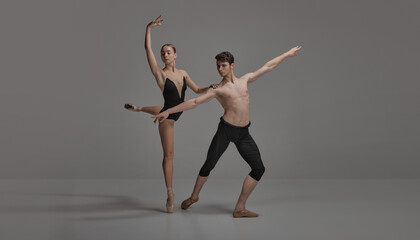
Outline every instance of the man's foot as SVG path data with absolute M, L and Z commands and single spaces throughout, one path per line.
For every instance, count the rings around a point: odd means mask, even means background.
M 173 191 L 168 190 L 168 196 L 166 204 L 167 213 L 173 213 L 174 211 L 174 195 Z
M 191 205 L 199 200 L 198 198 L 196 199 L 194 199 L 190 197 L 190 198 L 187 199 L 182 202 L 181 207 L 184 210 L 188 209 Z
M 233 217 L 235 218 L 252 217 L 258 217 L 259 215 L 259 214 L 249 211 L 245 209 L 243 210 L 235 210 L 233 213 Z

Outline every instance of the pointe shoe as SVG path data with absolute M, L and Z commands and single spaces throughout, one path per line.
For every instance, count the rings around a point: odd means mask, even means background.
M 238 211 L 234 211 L 233 213 L 233 217 L 235 218 L 252 217 L 258 217 L 259 215 L 259 214 L 246 210 L 242 210 Z
M 141 108 L 132 104 L 128 104 L 130 103 L 124 105 L 125 110 L 126 109 L 132 111 L 137 112 L 141 111 Z
M 174 204 L 170 204 L 167 200 L 166 207 L 167 213 L 173 213 L 174 211 Z
M 129 110 L 134 109 L 133 105 L 131 104 L 126 104 L 125 103 L 124 108 Z
M 184 210 L 188 209 L 191 205 L 199 200 L 198 198 L 195 200 L 190 197 L 190 198 L 187 199 L 182 202 L 181 207 Z
M 168 196 L 166 204 L 167 213 L 173 213 L 174 211 L 174 194 L 172 193 L 173 194 L 168 193 Z M 172 202 L 171 200 L 172 197 Z

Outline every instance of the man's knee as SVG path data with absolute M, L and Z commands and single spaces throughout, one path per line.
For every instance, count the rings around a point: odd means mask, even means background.
M 209 176 L 211 170 L 212 170 L 211 168 L 207 168 L 203 166 L 200 170 L 199 172 L 199 176 L 204 177 L 205 177 Z
M 213 158 L 208 156 L 205 162 L 201 168 L 199 172 L 199 175 L 203 177 L 207 177 L 214 168 L 218 160 L 217 158 Z
M 265 171 L 265 167 L 263 165 L 262 167 L 253 169 L 252 170 L 249 175 L 257 181 L 259 181 L 262 177 Z

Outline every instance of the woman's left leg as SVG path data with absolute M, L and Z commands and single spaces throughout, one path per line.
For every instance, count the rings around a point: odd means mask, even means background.
M 174 145 L 174 120 L 167 119 L 163 122 L 159 124 L 159 131 L 164 155 L 162 164 L 167 192 L 168 196 L 167 200 L 167 204 L 166 206 L 169 213 L 173 212 L 174 196 L 172 185 L 173 171 L 173 167 Z

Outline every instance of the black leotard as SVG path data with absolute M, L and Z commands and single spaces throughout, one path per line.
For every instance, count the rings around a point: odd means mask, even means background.
M 183 78 L 183 86 L 181 92 L 181 96 L 179 96 L 179 94 L 178 89 L 173 81 L 168 78 L 166 78 L 166 79 L 163 92 L 164 101 L 165 99 L 164 105 L 161 111 L 159 112 L 162 112 L 179 104 L 183 102 L 184 102 L 185 97 L 186 85 L 186 81 L 184 76 Z M 176 113 L 170 114 L 167 119 L 172 119 L 176 121 L 180 116 L 183 112 L 178 112 Z

